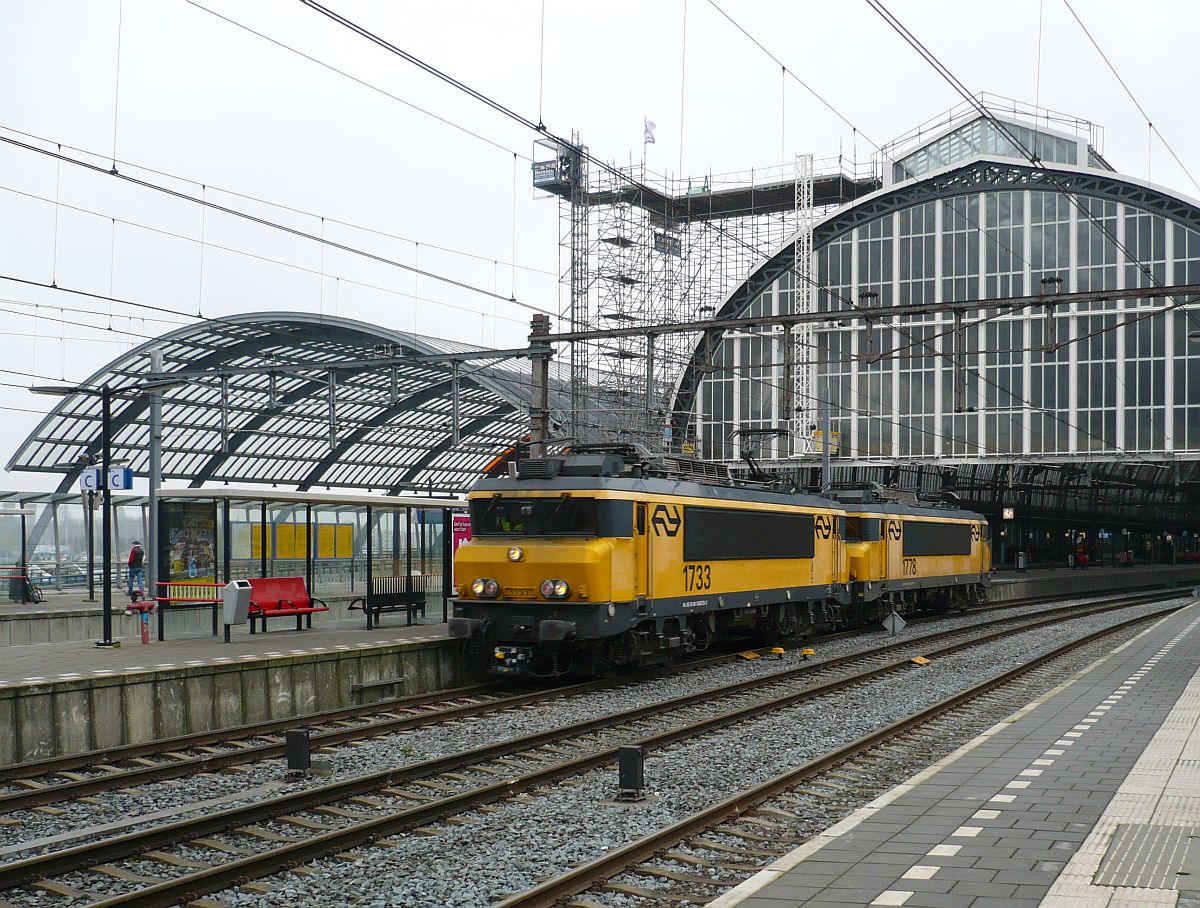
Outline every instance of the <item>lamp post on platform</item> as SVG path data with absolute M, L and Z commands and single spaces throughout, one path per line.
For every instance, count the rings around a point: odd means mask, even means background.
M 29 389 L 32 393 L 54 396 L 69 396 L 77 394 L 99 398 L 101 405 L 101 455 L 99 475 L 95 477 L 95 491 L 101 492 L 102 522 L 102 639 L 95 643 L 100 647 L 115 647 L 121 645 L 113 639 L 111 578 L 112 572 L 112 521 L 111 498 L 112 476 L 111 439 L 111 404 L 113 396 L 126 396 L 131 394 L 150 393 L 155 396 L 161 391 L 186 384 L 184 379 L 157 378 L 127 388 L 113 389 L 106 383 L 99 387 L 76 385 L 33 386 Z M 157 476 L 151 476 L 151 484 L 157 483 Z M 152 437 L 151 444 L 156 444 Z M 153 544 L 148 538 L 148 545 Z
M 111 447 L 110 430 L 112 389 L 106 384 L 98 388 L 83 386 L 34 386 L 29 389 L 32 393 L 55 396 L 86 395 L 99 398 L 101 402 L 101 456 L 100 471 L 95 483 L 97 491 L 101 491 L 102 525 L 102 639 L 95 644 L 102 647 L 120 646 L 112 637 L 112 599 L 111 582 L 112 560 L 112 522 L 109 474 L 111 463 Z

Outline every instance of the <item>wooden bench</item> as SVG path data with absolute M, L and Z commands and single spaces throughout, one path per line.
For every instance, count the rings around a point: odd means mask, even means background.
M 158 625 L 157 636 L 159 641 L 164 640 L 165 630 L 165 614 L 167 610 L 205 608 L 211 609 L 212 619 L 212 635 L 218 635 L 220 612 L 223 601 L 222 596 L 223 584 L 211 582 L 185 581 L 166 582 L 161 581 L 156 584 L 158 593 L 155 597 Z
M 277 577 L 273 578 L 248 578 L 251 585 L 251 600 L 249 610 L 250 633 L 255 633 L 255 621 L 260 620 L 265 634 L 268 618 L 294 616 L 296 620 L 296 630 L 302 630 L 306 621 L 307 627 L 311 628 L 312 614 L 329 610 L 325 602 L 308 594 L 303 577 Z
M 426 595 L 424 590 L 413 588 L 420 584 L 421 577 L 389 576 L 373 576 L 371 580 L 365 597 L 358 597 L 349 604 L 348 609 L 364 609 L 368 630 L 378 626 L 382 612 L 405 611 L 407 619 L 407 625 L 412 626 L 414 614 L 425 617 Z

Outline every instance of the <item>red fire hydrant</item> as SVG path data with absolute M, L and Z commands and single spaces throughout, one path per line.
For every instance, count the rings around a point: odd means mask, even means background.
M 132 616 L 136 613 L 140 616 L 141 644 L 148 644 L 150 640 L 150 616 L 155 606 L 154 600 L 141 600 L 139 591 L 134 592 L 135 599 L 126 607 L 126 613 Z

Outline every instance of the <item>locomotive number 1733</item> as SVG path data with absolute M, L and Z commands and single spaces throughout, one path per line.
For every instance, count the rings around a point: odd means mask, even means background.
M 683 566 L 683 571 L 685 590 L 689 591 L 710 589 L 712 585 L 711 574 L 711 566 L 706 564 L 688 564 Z

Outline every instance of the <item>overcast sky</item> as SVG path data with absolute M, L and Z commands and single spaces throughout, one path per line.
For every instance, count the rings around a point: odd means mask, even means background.
M 559 309 L 558 204 L 530 189 L 532 132 L 294 0 L 0 0 L 0 137 L 23 140 L 118 170 L 546 309 Z M 649 168 L 678 177 L 776 167 L 801 153 L 868 161 L 875 149 L 960 102 L 958 95 L 862 0 L 668 0 L 592 3 L 545 0 L 405 2 L 325 0 L 332 9 L 514 111 L 564 136 L 576 129 L 594 154 L 624 165 L 646 153 Z M 23 390 L 32 382 L 78 381 L 130 346 L 204 316 L 263 310 L 337 313 L 394 328 L 490 346 L 520 346 L 528 332 L 530 309 L 305 241 L 19 148 L 0 143 L 0 275 L 159 307 L 162 312 L 0 279 L 0 407 L 7 425 L 5 461 L 51 401 Z M 1194 97 L 1195 43 L 1200 8 L 1188 0 L 1154 0 L 1136 6 L 1104 0 L 1071 0 L 1073 8 L 1182 163 L 1177 165 L 1061 0 L 885 0 L 885 5 L 968 87 L 1083 117 L 1104 127 L 1103 152 L 1117 170 L 1198 197 L 1200 134 Z M 52 488 L 54 477 L 6 475 L 8 488 Z M 657 123 L 655 145 L 643 145 L 643 119 Z M 751 37 L 782 61 L 790 77 Z

